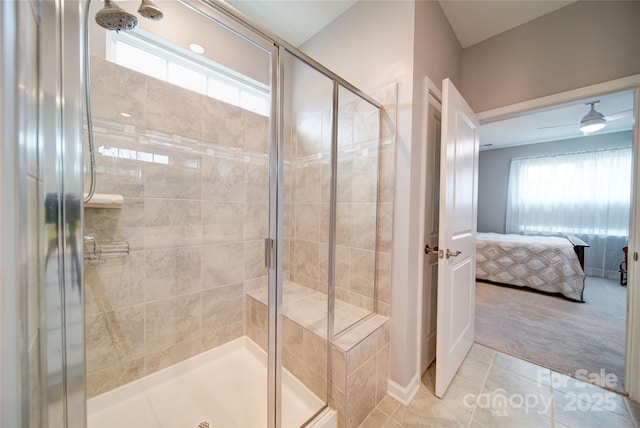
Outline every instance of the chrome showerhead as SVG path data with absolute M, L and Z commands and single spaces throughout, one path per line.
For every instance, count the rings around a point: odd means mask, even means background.
M 163 12 L 150 0 L 142 0 L 141 4 L 137 12 L 143 17 L 155 21 L 161 20 L 163 17 Z
M 104 8 L 95 15 L 96 22 L 105 29 L 118 31 L 131 31 L 138 27 L 138 20 L 136 16 L 126 11 L 116 4 L 111 0 L 104 0 L 105 4 Z

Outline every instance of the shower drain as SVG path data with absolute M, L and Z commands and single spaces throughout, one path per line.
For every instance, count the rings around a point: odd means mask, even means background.
M 212 428 L 212 425 L 210 421 L 203 421 L 195 428 Z

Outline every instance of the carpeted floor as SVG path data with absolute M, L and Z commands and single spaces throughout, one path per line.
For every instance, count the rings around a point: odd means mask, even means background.
M 558 296 L 543 294 L 525 289 L 512 288 L 477 282 L 476 295 L 475 342 L 547 368 L 575 377 L 577 370 L 584 369 L 590 374 L 600 374 L 602 369 L 607 373 L 613 373 L 618 379 L 617 385 L 606 386 L 618 392 L 623 392 L 626 321 L 626 287 L 621 287 L 615 280 L 587 277 L 584 295 L 585 303 L 577 303 Z

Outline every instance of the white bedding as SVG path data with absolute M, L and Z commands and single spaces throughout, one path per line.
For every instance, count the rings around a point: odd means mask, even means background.
M 517 286 L 524 286 L 547 292 L 561 293 L 568 298 L 579 301 L 583 301 L 584 280 L 585 276 L 572 244 L 565 238 L 559 237 L 550 237 L 511 235 L 492 233 L 477 233 L 477 250 L 476 279 Z

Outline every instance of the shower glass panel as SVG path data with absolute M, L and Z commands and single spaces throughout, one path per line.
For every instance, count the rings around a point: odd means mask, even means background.
M 283 243 L 284 247 L 282 313 L 282 356 L 283 378 L 289 373 L 296 377 L 313 395 L 304 404 L 307 418 L 311 418 L 327 401 L 327 330 L 328 308 L 327 288 L 329 225 L 329 178 L 331 162 L 331 145 L 333 81 L 288 52 L 283 55 L 285 97 L 283 101 L 284 137 L 284 148 Z M 283 418 L 287 419 L 287 407 L 283 406 Z
M 249 294 L 268 287 L 264 239 L 269 237 L 269 174 L 271 119 L 273 45 L 261 40 L 249 41 L 181 2 L 158 2 L 166 17 L 158 23 L 140 19 L 140 28 L 132 32 L 108 32 L 90 20 L 91 90 L 96 166 L 96 198 L 85 207 L 86 369 L 89 426 L 172 426 L 195 427 L 204 422 L 212 426 L 266 426 L 268 408 L 266 310 L 252 309 Z M 188 47 L 197 42 L 205 51 L 197 55 Z M 290 421 L 288 426 L 299 426 L 307 419 L 303 416 Z M 131 12 L 139 6 L 129 2 L 117 3 Z M 103 5 L 93 2 L 91 18 Z M 264 333 L 250 335 L 254 328 L 265 328 Z
M 335 319 L 334 330 L 336 335 L 353 325 L 376 310 L 376 269 L 379 147 L 380 135 L 380 109 L 343 87 L 339 85 L 338 102 L 336 189 L 335 292 Z

